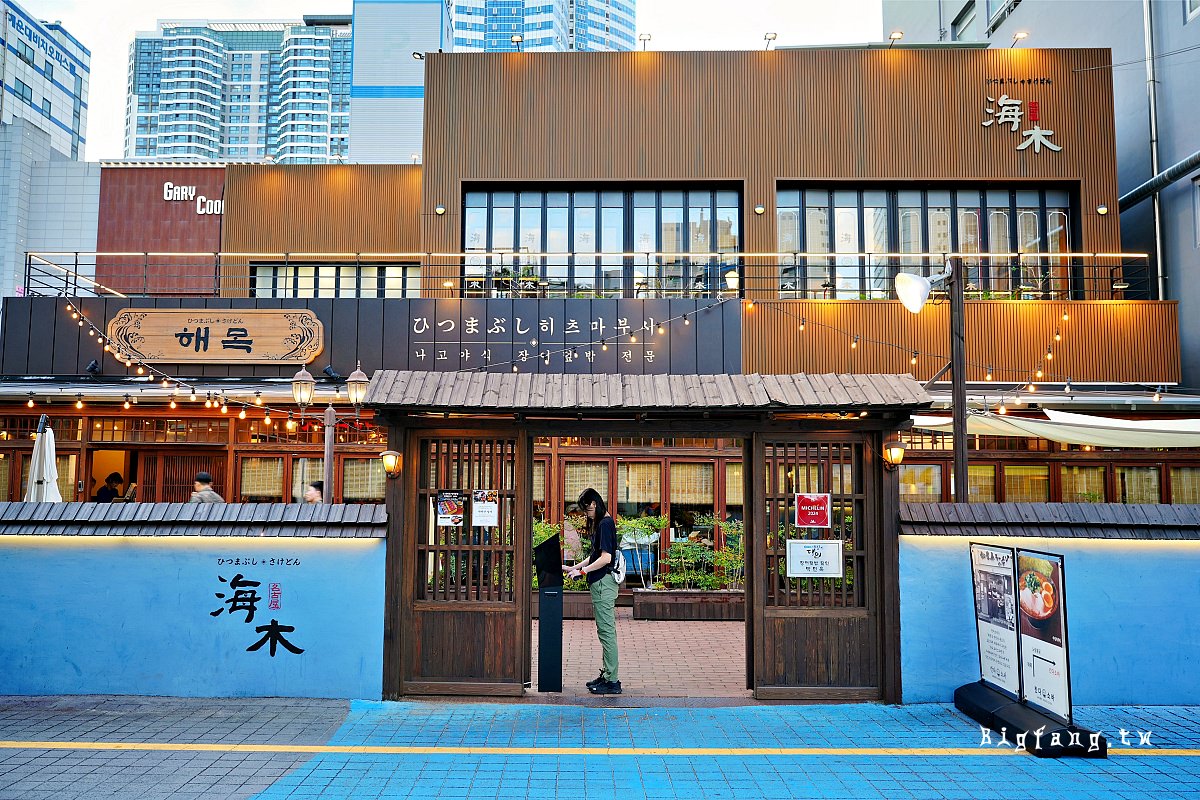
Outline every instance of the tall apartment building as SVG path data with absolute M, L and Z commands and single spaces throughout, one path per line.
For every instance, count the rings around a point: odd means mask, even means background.
M 138 34 L 131 46 L 126 116 L 125 156 L 130 159 L 219 161 L 272 160 L 281 163 L 327 163 L 347 160 L 349 153 L 351 52 L 351 16 L 305 16 L 302 21 L 162 21 L 158 31 Z
M 514 51 L 519 46 L 511 40 L 514 35 L 521 35 L 520 49 L 527 51 L 626 51 L 634 48 L 636 37 L 636 0 L 485 0 L 457 0 L 453 7 L 454 51 Z
M 49 134 L 52 149 L 64 157 L 77 160 L 81 157 L 85 140 L 91 53 L 58 22 L 42 22 L 11 0 L 2 0 L 3 15 L 0 26 L 0 123 L 8 124 L 17 119 L 24 119 Z
M 884 34 L 902 29 L 905 43 L 941 41 L 988 42 L 993 48 L 1109 47 L 1112 53 L 1118 189 L 1123 195 L 1200 150 L 1200 104 L 1196 103 L 1195 51 L 1200 45 L 1200 0 L 1096 0 L 1092 2 L 1058 2 L 1050 0 L 883 0 Z M 1156 224 L 1152 198 L 1120 210 L 1123 250 L 1150 253 L 1157 273 L 1150 282 L 1160 299 L 1178 300 L 1181 321 L 1200 318 L 1200 280 L 1195 277 L 1200 266 L 1200 175 L 1195 167 L 1159 191 L 1160 221 Z M 1184 324 L 1180 330 L 1184 385 L 1200 388 L 1200 326 Z M 1156 88 L 1153 112 L 1148 86 Z

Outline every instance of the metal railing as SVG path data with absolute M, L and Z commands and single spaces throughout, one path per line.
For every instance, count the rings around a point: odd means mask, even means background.
M 1126 253 L 563 253 L 502 252 L 430 253 L 170 253 L 28 252 L 22 293 L 29 295 L 179 297 L 312 298 L 316 297 L 403 298 L 446 296 L 465 298 L 724 298 L 852 300 L 895 300 L 894 279 L 902 271 L 933 277 L 952 261 L 964 275 L 967 300 L 1073 300 L 1154 299 L 1147 255 Z

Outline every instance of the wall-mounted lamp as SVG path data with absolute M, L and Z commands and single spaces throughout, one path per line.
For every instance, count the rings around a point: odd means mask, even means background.
M 883 457 L 885 466 L 889 471 L 897 468 L 903 461 L 907 443 L 897 440 L 886 442 L 883 451 Z
M 293 397 L 296 403 L 301 409 L 302 415 L 305 408 L 313 402 L 316 382 L 313 376 L 307 370 L 303 365 L 300 370 L 295 374 L 291 382 Z
M 903 31 L 897 30 L 893 30 L 889 35 L 889 49 L 898 41 L 902 39 L 904 35 Z
M 1106 204 L 1101 204 L 1096 207 L 1096 213 L 1103 216 L 1107 214 L 1109 210 Z
M 764 34 L 765 50 L 770 50 L 773 44 L 777 38 L 777 33 L 772 32 L 768 32 Z
M 435 207 L 434 211 L 436 215 L 441 216 L 446 213 L 446 207 L 440 204 Z
M 644 52 L 647 48 L 647 43 L 652 39 L 651 34 L 646 33 L 638 34 L 638 39 L 642 44 L 642 49 Z
M 1028 38 L 1029 33 L 1024 31 L 1018 31 L 1014 33 L 1012 43 L 1009 48 L 1015 47 L 1018 42 Z
M 765 213 L 765 206 L 761 204 L 758 204 L 754 206 L 753 210 L 756 215 L 761 215 Z
M 411 160 L 413 164 L 418 164 L 420 160 L 420 156 L 419 153 L 411 153 Z
M 425 57 L 424 54 L 418 51 L 412 51 L 412 57 L 417 60 L 424 60 Z
M 382 461 L 384 470 L 388 478 L 398 478 L 401 473 L 401 464 L 402 458 L 399 452 L 391 450 L 381 452 L 379 456 Z
M 513 34 L 510 38 L 511 43 L 513 44 L 518 52 L 522 51 L 523 36 L 520 34 Z

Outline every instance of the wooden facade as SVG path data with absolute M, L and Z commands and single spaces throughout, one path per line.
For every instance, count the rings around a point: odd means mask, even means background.
M 775 199 L 777 188 L 815 183 L 857 185 L 894 183 L 1058 185 L 1076 192 L 1081 212 L 1079 246 L 1089 252 L 1120 252 L 1118 215 L 1097 213 L 1098 206 L 1117 207 L 1110 51 L 1105 49 L 801 49 L 763 51 L 584 53 L 429 54 L 425 62 L 426 116 L 421 214 L 425 251 L 460 251 L 464 190 L 485 185 L 617 186 L 696 182 L 739 188 L 743 207 L 743 252 L 776 253 Z M 1019 150 L 1020 134 L 996 125 L 986 126 L 988 99 L 1005 93 L 1039 104 L 1041 126 L 1052 131 L 1061 152 Z M 438 294 L 458 274 L 448 269 L 425 272 L 425 291 Z M 747 269 L 748 286 L 767 286 L 774 269 L 773 259 L 769 268 Z M 431 213 L 438 204 L 448 209 L 442 216 Z M 762 215 L 748 213 L 758 204 L 765 208 Z M 480 120 L 498 120 L 501 129 Z

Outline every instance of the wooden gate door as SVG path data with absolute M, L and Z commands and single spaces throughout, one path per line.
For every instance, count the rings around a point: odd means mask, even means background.
M 880 564 L 881 530 L 876 471 L 880 466 L 870 447 L 871 433 L 798 435 L 754 434 L 752 470 L 746 487 L 753 498 L 752 542 L 747 551 L 751 560 L 749 609 L 755 697 L 766 699 L 883 700 Z M 787 541 L 797 539 L 844 540 L 844 573 L 842 578 L 788 578 L 786 572 Z M 796 493 L 827 493 L 831 495 L 831 528 L 796 528 Z
M 405 463 L 416 468 L 406 470 L 402 540 L 400 694 L 522 694 L 530 662 L 531 508 L 532 439 L 511 429 L 503 434 L 418 430 L 409 432 Z M 495 520 L 488 517 L 494 501 Z M 475 498 L 474 492 L 492 493 Z

